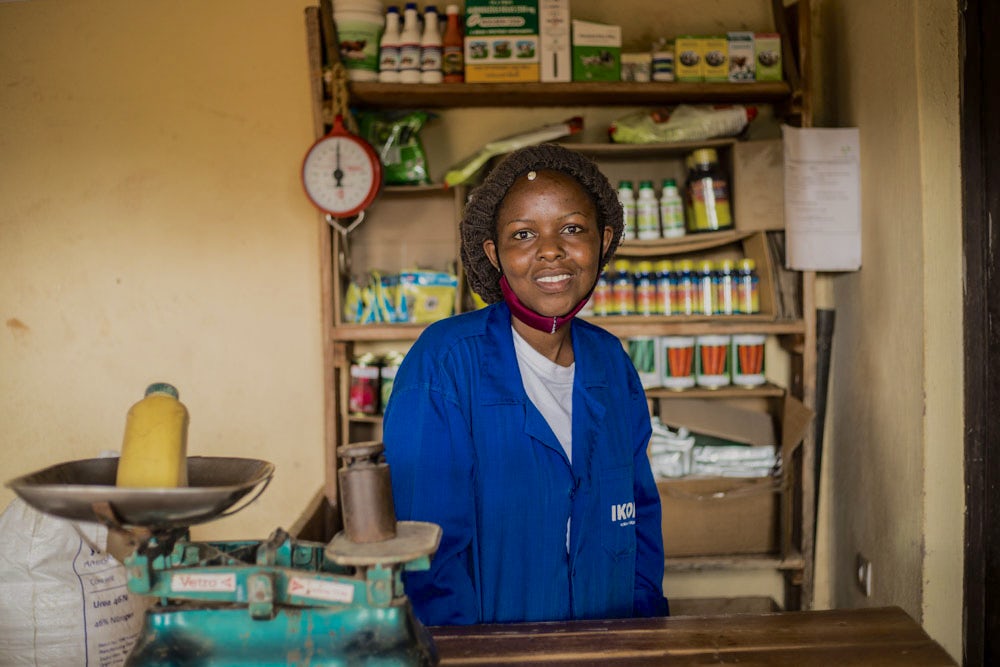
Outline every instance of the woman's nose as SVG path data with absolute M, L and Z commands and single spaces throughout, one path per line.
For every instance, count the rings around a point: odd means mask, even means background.
M 537 252 L 537 257 L 549 260 L 559 258 L 565 255 L 563 246 L 562 237 L 557 234 L 555 235 L 543 235 L 539 238 L 539 242 Z

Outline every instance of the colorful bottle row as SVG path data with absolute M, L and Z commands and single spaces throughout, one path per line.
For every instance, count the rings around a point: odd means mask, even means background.
M 630 262 L 626 259 L 618 259 L 599 279 L 585 314 L 599 316 L 622 315 L 718 315 L 755 314 L 760 312 L 759 280 L 754 259 L 744 258 L 739 260 L 703 261 L 682 260 L 675 262 L 670 260 Z
M 424 10 L 422 25 L 416 2 L 405 3 L 401 26 L 400 12 L 397 6 L 389 6 L 386 11 L 385 26 L 379 45 L 379 66 L 378 81 L 386 83 L 459 83 L 464 81 L 464 62 L 463 39 L 458 5 L 448 5 L 446 11 L 446 21 L 442 31 L 436 5 L 427 5 Z

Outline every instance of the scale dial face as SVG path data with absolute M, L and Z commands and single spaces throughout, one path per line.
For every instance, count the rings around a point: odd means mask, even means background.
M 314 143 L 305 156 L 302 169 L 302 180 L 307 195 L 316 207 L 335 218 L 348 218 L 358 214 L 372 203 L 380 190 L 382 181 L 382 167 L 379 157 L 368 143 L 347 131 L 338 117 L 331 132 Z

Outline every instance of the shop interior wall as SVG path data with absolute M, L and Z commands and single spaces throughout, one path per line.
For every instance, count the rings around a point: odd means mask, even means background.
M 195 532 L 211 538 L 254 537 L 291 522 L 322 482 L 322 388 L 316 217 L 301 193 L 296 170 L 312 137 L 302 15 L 304 5 L 275 0 L 75 3 L 52 1 L 0 3 L 0 243 L 2 336 L 0 372 L 0 468 L 7 478 L 62 460 L 88 457 L 119 447 L 125 411 L 152 379 L 176 382 L 191 412 L 191 454 L 250 456 L 274 461 L 279 472 L 262 500 L 241 513 Z M 961 509 L 960 384 L 960 317 L 947 314 L 961 303 L 957 179 L 957 59 L 951 45 L 955 9 L 948 0 L 875 4 L 854 0 L 821 0 L 813 8 L 825 26 L 820 123 L 862 127 L 865 268 L 859 273 L 830 277 L 825 284 L 838 311 L 828 438 L 827 507 L 819 543 L 829 556 L 816 575 L 831 606 L 902 604 L 950 649 L 960 645 L 960 610 L 953 598 L 961 588 Z M 635 48 L 680 25 L 696 32 L 769 27 L 769 1 L 670 4 L 633 0 L 626 7 L 597 0 L 577 0 L 574 16 L 621 23 Z M 436 173 L 491 138 L 490 126 L 508 133 L 586 111 L 590 136 L 599 136 L 610 114 L 586 109 L 458 111 L 428 128 L 428 150 Z M 669 587 L 674 594 L 721 594 L 734 590 L 732 577 L 711 576 L 692 582 L 680 576 Z M 853 589 L 853 556 L 861 550 L 875 565 L 875 596 L 863 600 Z M 762 573 L 756 586 L 780 600 L 780 582 Z M 3 488 L 0 507 L 13 497 Z
M 302 3 L 280 1 L 112 0 L 93 2 L 0 2 L 0 289 L 0 468 L 4 480 L 57 462 L 94 456 L 120 447 L 126 411 L 152 380 L 174 382 L 190 412 L 189 454 L 262 458 L 276 463 L 276 476 L 261 500 L 239 514 L 194 532 L 214 538 L 264 537 L 277 526 L 288 527 L 322 483 L 323 427 L 317 218 L 302 193 L 297 174 L 304 150 L 313 139 Z M 14 497 L 7 488 L 0 490 L 0 508 Z
M 870 3 L 863 0 L 822 0 L 814 5 L 817 26 L 817 125 L 860 127 L 861 148 L 863 267 L 859 272 L 823 276 L 820 300 L 837 309 L 817 554 L 817 601 L 827 598 L 831 607 L 901 605 L 958 659 L 961 655 L 964 486 L 962 452 L 962 278 L 957 5 L 949 0 Z M 856 584 L 856 560 L 859 553 L 873 563 L 872 596 L 865 598 Z

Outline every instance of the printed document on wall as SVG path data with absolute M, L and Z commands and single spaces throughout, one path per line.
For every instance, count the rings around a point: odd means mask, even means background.
M 847 271 L 860 269 L 861 263 L 861 222 L 859 133 L 857 128 L 798 128 L 782 125 L 784 149 L 784 191 L 786 234 L 786 265 L 788 269 L 812 271 Z

